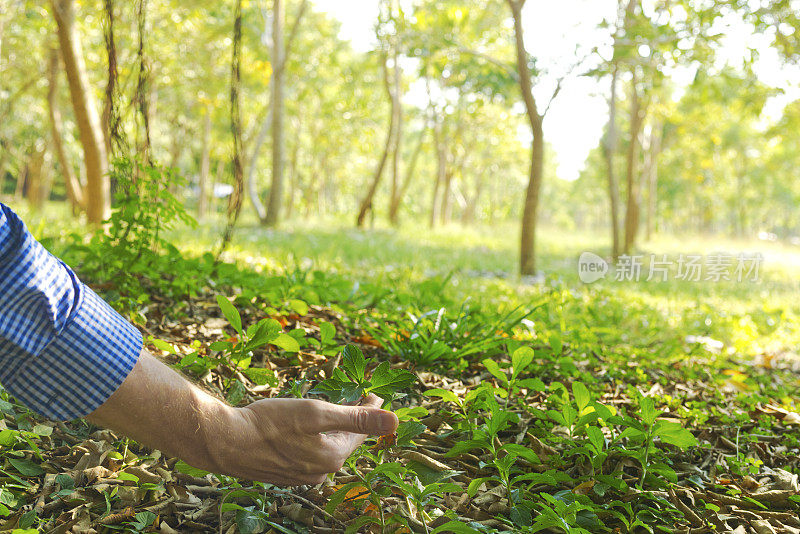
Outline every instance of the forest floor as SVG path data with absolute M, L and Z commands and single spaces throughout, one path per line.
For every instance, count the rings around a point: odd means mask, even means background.
M 143 330 L 151 350 L 234 405 L 269 396 L 315 396 L 307 391 L 332 374 L 344 345 L 358 346 L 368 360 L 366 379 L 380 362 L 413 373 L 414 382 L 391 402 L 403 425 L 394 439 L 369 440 L 325 485 L 284 489 L 205 473 L 80 420 L 65 424 L 44 420 L 2 395 L 0 441 L 0 531 L 89 532 L 498 532 L 800 532 L 800 359 L 796 353 L 800 342 L 800 249 L 770 243 L 663 237 L 643 245 L 644 254 L 709 254 L 713 251 L 760 251 L 764 256 L 759 282 L 617 281 L 579 282 L 575 260 L 583 250 L 596 251 L 604 236 L 544 230 L 539 244 L 544 280 L 516 278 L 515 227 L 359 231 L 310 224 L 287 231 L 240 228 L 223 266 L 215 266 L 208 254 L 219 229 L 209 226 L 172 235 L 181 248 L 121 274 L 118 267 L 65 231 L 42 235 L 49 246 Z M 238 358 L 258 323 L 278 325 L 279 334 Z M 59 226 L 35 221 L 30 225 L 36 234 Z M 219 295 L 229 298 L 239 312 L 220 309 Z

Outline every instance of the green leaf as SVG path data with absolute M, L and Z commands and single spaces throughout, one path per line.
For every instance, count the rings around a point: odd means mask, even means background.
M 646 437 L 646 433 L 636 428 L 628 427 L 621 432 L 617 438 L 618 440 L 626 438 L 637 440 L 643 439 Z
M 278 336 L 271 340 L 270 339 L 270 343 L 279 347 L 287 352 L 298 352 L 300 348 L 298 341 L 290 335 L 281 332 Z
M 438 534 L 444 532 L 450 532 L 454 534 L 481 534 L 481 531 L 477 530 L 462 522 L 458 521 L 450 521 L 432 530 L 430 534 Z
M 44 470 L 38 465 L 30 460 L 13 458 L 9 457 L 8 460 L 11 465 L 23 476 L 30 477 L 38 476 L 44 473 Z
M 116 477 L 120 480 L 125 481 L 130 481 L 136 483 L 140 482 L 139 481 L 139 477 L 136 475 L 129 473 L 123 472 L 119 472 Z
M 209 472 L 198 468 L 193 467 L 188 464 L 182 460 L 178 460 L 176 464 L 174 469 L 179 472 L 182 473 L 197 477 L 203 477 L 209 474 Z
M 75 482 L 73 478 L 64 474 L 60 474 L 56 476 L 55 482 L 59 485 L 61 489 L 73 489 Z
M 19 520 L 19 529 L 14 530 L 22 530 L 23 533 L 27 531 L 23 529 L 29 529 L 28 531 L 32 530 L 37 531 L 37 529 L 30 529 L 30 528 L 36 521 L 38 515 L 35 509 L 31 509 L 23 514 Z
M 343 350 L 342 354 L 341 367 L 350 378 L 352 381 L 360 382 L 364 380 L 367 363 L 361 350 L 357 345 L 347 344 Z
M 33 433 L 39 436 L 46 437 L 51 435 L 53 431 L 53 427 L 46 425 L 40 424 L 36 424 L 32 430 Z
M 232 406 L 236 406 L 246 397 L 247 391 L 244 385 L 240 380 L 236 379 L 231 384 L 226 394 L 226 399 L 228 403 Z
M 240 313 L 227 298 L 221 295 L 217 295 L 216 297 L 218 304 L 224 315 L 237 333 L 242 334 L 242 323 Z
M 527 507 L 521 506 L 514 506 L 510 512 L 509 517 L 517 526 L 522 527 L 528 527 L 533 524 L 533 520 L 531 512 Z
M 451 402 L 459 406 L 462 404 L 460 400 L 456 394 L 452 391 L 438 388 L 428 390 L 423 393 L 424 396 L 433 397 L 439 397 L 446 401 Z
M 275 387 L 278 383 L 278 379 L 275 374 L 271 369 L 250 367 L 241 372 L 257 385 L 269 385 Z
M 407 388 L 414 382 L 416 378 L 414 374 L 405 370 L 393 370 L 388 362 L 382 362 L 374 371 L 370 379 L 370 386 L 365 389 L 366 393 L 373 393 L 385 399 L 391 399 L 394 393 Z
M 400 424 L 397 430 L 397 446 L 406 446 L 410 445 L 412 439 L 426 430 L 427 428 L 424 424 L 412 421 L 408 421 Z
M 19 436 L 19 431 L 10 429 L 5 429 L 0 432 L 0 445 L 8 447 L 12 446 L 18 442 Z
M 561 332 L 553 331 L 550 336 L 550 344 L 554 354 L 554 356 L 560 356 L 563 350 L 563 344 L 562 339 Z
M 354 403 L 361 399 L 365 395 L 364 388 L 363 384 L 353 383 L 345 383 L 341 389 L 341 395 L 344 401 L 348 403 Z
M 422 417 L 425 417 L 429 415 L 429 410 L 421 406 L 416 406 L 414 407 L 403 407 L 396 410 L 395 409 L 395 413 L 401 422 L 413 420 L 415 421 Z
M 297 299 L 291 299 L 288 304 L 289 308 L 298 314 L 302 316 L 307 314 L 309 310 L 309 307 L 307 303 L 301 300 Z
M 322 322 L 319 324 L 320 332 L 320 340 L 323 345 L 327 345 L 332 343 L 334 339 L 336 332 L 335 326 L 328 322 Z
M 665 421 L 658 420 L 654 428 L 654 435 L 660 437 L 663 442 L 682 448 L 686 448 L 699 445 L 698 441 L 692 433 L 677 422 Z
M 508 378 L 506 374 L 499 366 L 496 362 L 492 360 L 487 358 L 487 359 L 482 360 L 482 364 L 486 367 L 487 371 L 488 371 L 503 384 L 508 384 Z
M 512 353 L 511 359 L 513 371 L 512 374 L 512 379 L 516 379 L 533 361 L 535 355 L 533 350 L 529 347 L 520 347 Z
M 234 503 L 231 503 L 227 502 L 220 505 L 220 512 L 224 513 L 226 512 L 240 510 L 244 510 L 246 509 L 242 506 Z
M 157 348 L 170 354 L 176 354 L 176 350 L 174 346 L 163 340 L 151 337 L 150 340 L 151 344 Z
M 474 497 L 477 493 L 481 484 L 487 481 L 492 480 L 496 480 L 496 477 L 492 476 L 487 477 L 481 477 L 473 479 L 469 484 L 467 488 L 467 493 L 470 498 Z
M 241 534 L 255 534 L 263 532 L 266 530 L 267 522 L 265 517 L 262 513 L 254 511 L 251 506 L 242 510 L 236 511 L 235 520 Z
M 232 349 L 233 345 L 232 343 L 225 341 L 215 341 L 210 344 L 209 347 L 211 350 L 224 352 Z
M 657 411 L 655 408 L 653 399 L 649 397 L 642 397 L 640 400 L 640 409 L 639 414 L 642 420 L 646 426 L 652 426 L 658 416 L 661 412 Z
M 579 415 L 589 403 L 591 399 L 590 394 L 586 386 L 582 383 L 577 381 L 572 383 L 572 390 L 575 397 L 576 406 L 577 406 Z
M 502 446 L 501 449 L 507 451 L 511 455 L 523 458 L 534 464 L 540 464 L 541 461 L 537 454 L 532 450 L 520 444 L 509 443 Z
M 17 507 L 17 499 L 15 495 L 10 491 L 4 488 L 0 488 L 0 504 L 6 505 L 10 507 Z
M 148 527 L 153 524 L 156 519 L 156 515 L 152 512 L 139 512 L 136 516 L 136 522 L 144 527 Z
M 331 377 L 323 381 L 309 392 L 313 394 L 324 394 L 333 402 L 339 402 L 342 398 L 342 391 L 347 385 L 351 383 L 343 371 L 338 367 L 334 369 Z
M 528 389 L 532 391 L 541 392 L 545 392 L 546 388 L 545 384 L 538 378 L 529 378 L 518 381 L 517 384 L 520 388 L 524 388 Z
M 604 450 L 605 446 L 605 437 L 601 429 L 597 427 L 593 426 L 589 426 L 585 429 L 590 442 L 594 447 L 596 452 L 600 452 Z

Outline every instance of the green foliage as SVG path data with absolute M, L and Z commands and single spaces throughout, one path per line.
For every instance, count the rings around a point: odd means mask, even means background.
M 480 310 L 475 310 L 467 301 L 455 314 L 449 313 L 446 307 L 425 312 L 418 315 L 408 314 L 408 321 L 395 324 L 383 323 L 369 330 L 374 337 L 393 353 L 414 364 L 422 366 L 439 365 L 475 358 L 481 355 L 491 356 L 499 353 L 505 342 L 502 336 L 514 331 L 532 312 L 516 308 L 503 315 L 488 317 Z
M 323 394 L 327 396 L 334 402 L 342 402 L 353 403 L 372 393 L 388 401 L 399 398 L 399 392 L 409 387 L 415 380 L 415 375 L 403 369 L 392 369 L 389 363 L 384 361 L 373 370 L 369 380 L 366 376 L 366 370 L 369 363 L 358 346 L 354 345 L 348 345 L 343 349 L 340 366 L 334 369 L 332 376 L 321 382 L 310 392 Z
M 300 348 L 297 338 L 285 333 L 277 320 L 270 318 L 263 319 L 244 328 L 240 313 L 228 298 L 217 294 L 217 302 L 223 315 L 229 322 L 236 335 L 226 340 L 213 342 L 204 350 L 196 350 L 182 357 L 177 365 L 178 368 L 199 376 L 221 366 L 240 372 L 257 385 L 277 385 L 277 378 L 272 370 L 262 367 L 252 366 L 252 359 L 255 351 L 262 350 L 269 345 L 277 347 L 288 353 L 297 353 Z M 243 400 L 246 394 L 244 386 L 239 379 L 228 378 L 226 381 L 226 398 L 232 405 L 236 405 Z M 154 339 L 150 341 L 157 347 L 169 353 L 175 353 L 174 348 L 162 341 Z

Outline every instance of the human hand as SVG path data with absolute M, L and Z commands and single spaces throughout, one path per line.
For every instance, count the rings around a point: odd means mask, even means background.
M 395 433 L 399 421 L 394 413 L 380 409 L 381 401 L 377 396 L 371 395 L 357 406 L 344 406 L 317 400 L 295 399 L 264 399 L 242 408 L 234 409 L 231 420 L 223 427 L 225 434 L 218 437 L 216 451 L 213 455 L 218 472 L 248 479 L 282 485 L 318 484 L 324 481 L 327 474 L 338 471 L 352 452 L 362 444 L 367 435 L 383 435 Z

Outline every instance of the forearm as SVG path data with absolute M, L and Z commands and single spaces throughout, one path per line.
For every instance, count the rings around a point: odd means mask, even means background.
M 115 430 L 142 443 L 182 459 L 191 465 L 214 472 L 282 485 L 315 484 L 322 482 L 326 474 L 337 471 L 354 449 L 360 445 L 367 434 L 380 435 L 394 433 L 399 422 L 393 413 L 379 409 L 380 399 L 371 395 L 358 406 L 340 406 L 317 400 L 276 398 L 257 401 L 247 407 L 233 408 L 192 384 L 144 350 L 139 360 L 121 387 L 101 406 L 87 417 L 94 423 Z
M 224 466 L 220 465 L 218 447 L 220 440 L 230 439 L 229 432 L 238 428 L 237 419 L 242 416 L 238 411 L 194 385 L 145 350 L 128 377 L 116 392 L 101 406 L 86 418 L 97 425 L 112 429 L 141 443 L 182 459 L 196 467 L 217 472 L 225 472 Z

